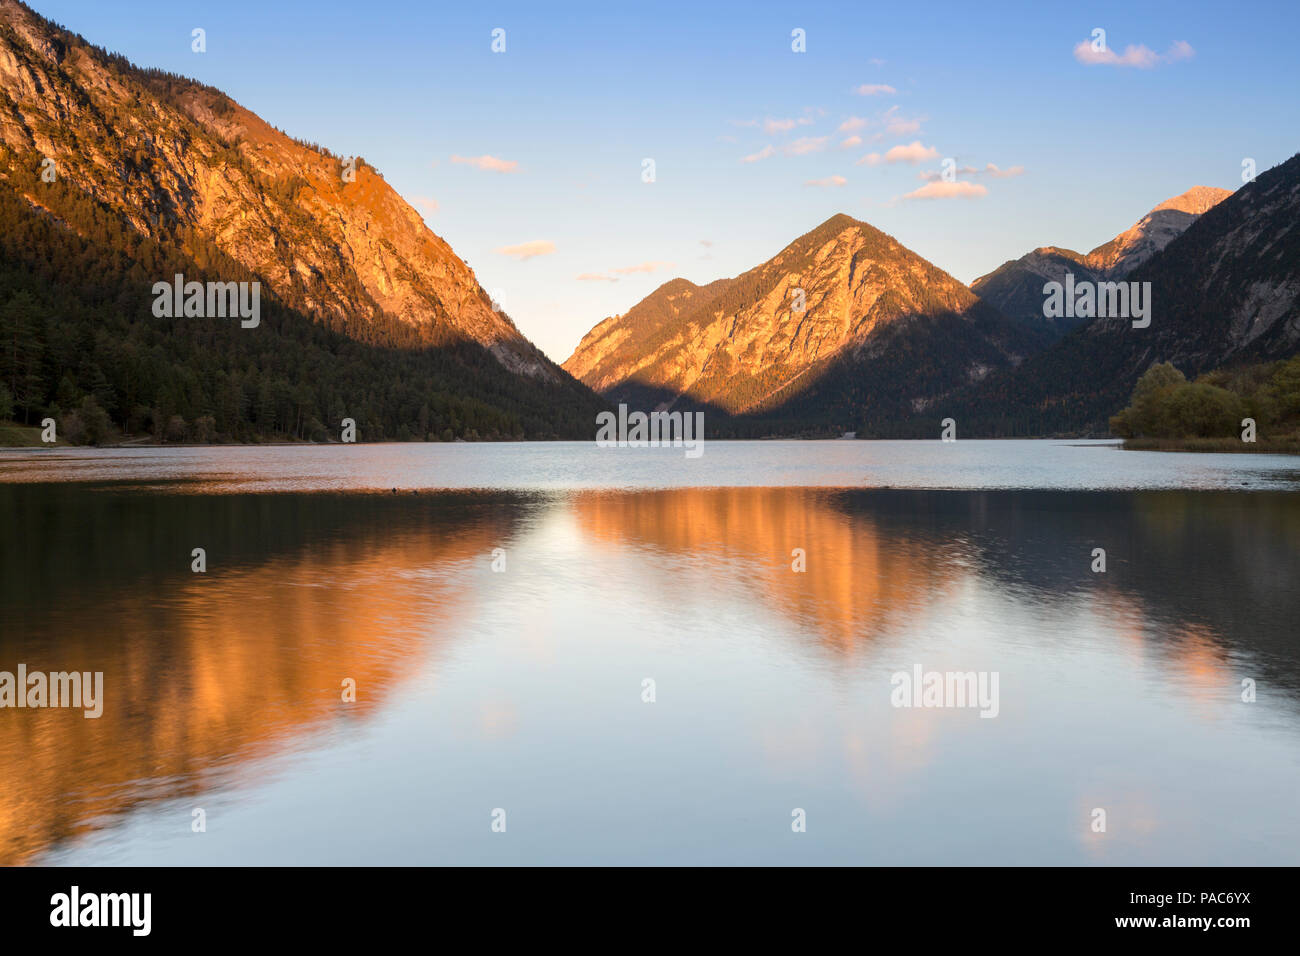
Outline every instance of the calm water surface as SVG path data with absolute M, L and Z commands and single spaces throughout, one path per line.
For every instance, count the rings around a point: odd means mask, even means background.
M 103 671 L 106 703 L 98 721 L 67 710 L 0 709 L 0 863 L 805 863 L 1294 864 L 1300 861 L 1300 470 L 1294 457 L 1129 453 L 1095 442 L 712 442 L 698 461 L 673 450 L 600 450 L 584 445 L 419 445 L 0 453 L 0 669 Z M 923 669 L 998 672 L 1000 712 L 891 706 L 891 674 Z M 208 572 L 190 572 L 192 548 L 206 548 Z M 791 832 L 792 809 L 806 811 L 807 833 Z M 1092 573 L 1093 549 L 1106 549 L 1107 572 Z M 506 810 L 507 832 L 491 832 L 493 809 Z M 206 811 L 207 833 L 191 832 L 194 809 Z M 1106 833 L 1090 829 L 1095 808 L 1106 810 Z M 346 678 L 357 682 L 357 702 L 340 700 Z M 806 573 L 791 571 L 794 549 L 806 553 Z M 1241 701 L 1244 678 L 1255 681 L 1257 700 Z
M 551 490 L 747 486 L 847 487 L 882 486 L 934 489 L 1053 488 L 1058 489 L 1300 489 L 1300 457 L 1280 455 L 1176 453 L 1123 451 L 1117 443 L 1097 441 L 958 441 L 791 441 L 707 442 L 701 457 L 687 460 L 682 449 L 601 449 L 592 443 L 396 444 L 312 446 L 149 447 L 102 450 L 66 449 L 0 452 L 0 482 L 127 480 L 150 482 L 183 480 L 227 491 L 476 489 Z

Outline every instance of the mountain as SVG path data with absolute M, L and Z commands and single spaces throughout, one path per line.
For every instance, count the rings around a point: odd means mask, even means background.
M 885 428 L 929 406 L 953 388 L 1015 363 L 1045 344 L 1044 333 L 1014 324 L 978 299 L 963 284 L 874 227 L 840 213 L 794 241 L 773 258 L 738 277 L 699 286 L 680 278 L 665 284 L 623 315 L 606 319 L 589 332 L 563 366 L 610 401 L 643 406 L 675 404 L 712 408 L 726 417 L 741 417 L 755 423 L 753 432 Z
M 643 381 L 632 378 L 628 372 L 629 365 L 643 367 L 651 362 L 650 357 L 664 348 L 673 330 L 679 327 L 684 316 L 702 310 L 727 284 L 727 280 L 719 280 L 702 287 L 679 277 L 665 283 L 623 315 L 607 318 L 587 333 L 563 367 L 571 374 L 611 401 L 622 401 L 640 407 L 652 407 L 659 402 L 671 400 L 677 393 L 648 377 Z
M 429 382 L 407 383 L 425 396 L 414 409 L 446 402 L 470 402 L 497 410 L 501 426 L 513 432 L 525 413 L 532 423 L 524 432 L 550 432 L 543 420 L 559 401 L 592 412 L 603 405 L 536 349 L 493 304 L 468 267 L 363 158 L 346 159 L 282 133 L 219 91 L 171 73 L 141 69 L 50 23 L 16 0 L 0 0 L 0 146 L 6 160 L 0 184 L 20 200 L 9 212 L 44 219 L 89 241 L 119 249 L 145 241 L 185 266 L 186 279 L 260 282 L 262 297 L 297 322 L 302 319 L 369 346 L 439 354 L 428 359 Z M 415 417 L 396 408 L 384 412 L 388 435 L 400 419 L 415 430 Z M 173 277 L 156 271 L 134 277 L 142 288 Z M 106 222 L 104 234 L 88 235 L 85 226 L 95 216 Z M 283 329 L 242 329 L 243 336 L 275 337 Z M 416 374 L 405 355 L 391 357 L 406 375 Z M 330 420 L 324 396 L 313 402 L 322 420 Z M 129 306 L 150 311 L 148 299 Z M 300 377 L 293 387 L 312 385 Z
M 1148 261 L 1191 225 L 1202 214 L 1232 194 L 1229 190 L 1196 185 L 1180 195 L 1160 203 L 1133 226 L 1085 255 L 1055 247 L 1041 247 L 1016 260 L 1010 260 L 992 272 L 971 282 L 972 291 L 1008 316 L 1026 322 L 1043 323 L 1061 335 L 1080 324 L 1072 319 L 1046 319 L 1043 313 L 1044 296 L 1043 287 L 1047 282 L 1063 282 L 1067 273 L 1073 274 L 1076 282 L 1110 281 L 1121 278 Z
M 1132 227 L 1089 253 L 1085 260 L 1087 265 L 1098 273 L 1099 277 L 1108 280 L 1123 277 L 1147 262 L 1190 226 L 1197 218 L 1231 195 L 1231 191 L 1215 187 L 1195 186 L 1183 193 L 1159 204 Z
M 970 287 L 977 296 L 1006 315 L 1027 323 L 1038 323 L 1059 337 L 1078 325 L 1078 320 L 1067 318 L 1049 318 L 1044 316 L 1044 286 L 1049 282 L 1064 282 L 1066 274 L 1074 274 L 1076 281 L 1098 281 L 1101 275 L 1086 262 L 1088 257 L 1071 250 L 1049 246 L 1036 249 L 1017 260 L 1008 261 L 992 272 L 975 280 Z
M 1190 378 L 1211 369 L 1289 358 L 1300 346 L 1300 171 L 1300 154 L 1269 170 L 1201 213 L 1183 232 L 1125 278 L 1128 283 L 1150 283 L 1150 326 L 1136 329 L 1129 318 L 1096 318 L 1009 372 L 995 374 L 951 399 L 949 412 L 970 422 L 975 434 L 1106 433 L 1106 419 L 1124 406 L 1138 377 L 1154 363 L 1169 361 Z

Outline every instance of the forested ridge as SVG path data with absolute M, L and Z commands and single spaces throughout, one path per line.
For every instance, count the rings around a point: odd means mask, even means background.
M 356 420 L 358 441 L 590 437 L 602 402 L 577 382 L 547 383 L 522 379 L 506 370 L 479 344 L 448 338 L 430 343 L 428 333 L 380 315 L 330 328 L 277 302 L 264 283 L 259 327 L 243 329 L 236 318 L 154 318 L 152 284 L 181 272 L 187 280 L 254 281 L 258 277 L 210 245 L 193 241 L 204 261 L 198 262 L 132 229 L 120 216 L 63 181 L 42 182 L 39 156 L 0 149 L 0 385 L 8 394 L 14 420 L 29 424 L 53 416 L 71 440 L 103 441 L 116 429 L 165 441 L 327 440 L 337 436 L 344 417 Z

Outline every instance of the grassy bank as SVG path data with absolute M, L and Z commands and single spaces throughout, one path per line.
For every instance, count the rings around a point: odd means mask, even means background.
M 41 441 L 41 428 L 37 426 L 28 426 L 9 421 L 0 421 L 0 448 L 11 447 L 20 447 L 49 446 Z

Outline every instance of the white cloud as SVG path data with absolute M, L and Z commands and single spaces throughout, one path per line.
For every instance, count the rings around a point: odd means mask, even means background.
M 888 95 L 893 95 L 898 92 L 894 87 L 883 84 L 862 84 L 854 89 L 854 93 L 863 96 Z
M 1003 169 L 992 163 L 988 163 L 982 170 L 969 165 L 954 168 L 954 174 L 968 176 L 987 176 L 993 178 L 1013 178 L 1024 174 L 1025 170 L 1023 166 L 1018 165 Z M 942 170 L 927 170 L 919 173 L 917 178 L 926 182 L 940 181 L 942 177 Z
M 919 132 L 924 119 L 904 117 L 900 113 L 900 107 L 896 105 L 891 107 L 880 116 L 884 127 L 884 135 L 891 137 L 898 137 Z
M 756 162 L 774 155 L 776 151 L 774 147 L 770 144 L 765 146 L 757 152 L 746 156 L 741 159 L 741 163 L 751 163 Z
M 900 119 L 891 120 L 886 126 L 885 131 L 887 136 L 894 137 L 918 133 L 921 128 L 921 120 L 917 119 Z
M 824 136 L 822 137 L 804 137 L 794 141 L 785 147 L 784 152 L 788 155 L 804 155 L 823 150 L 830 137 Z
M 1074 47 L 1073 54 L 1077 61 L 1086 65 L 1103 65 L 1119 67 L 1132 67 L 1140 69 L 1150 69 L 1162 64 L 1172 63 L 1195 56 L 1195 50 L 1185 41 L 1177 41 L 1163 54 L 1159 54 L 1142 44 L 1125 46 L 1123 53 L 1117 53 L 1108 46 L 1099 50 L 1095 49 L 1091 40 L 1082 40 Z
M 845 139 L 839 144 L 839 148 L 844 149 L 855 147 L 861 145 L 863 139 L 859 136 L 855 135 Z
M 413 203 L 427 214 L 431 215 L 437 212 L 439 205 L 435 198 L 423 196 L 417 196 L 413 198 Z
M 917 174 L 918 179 L 925 182 L 938 181 L 942 179 L 943 174 L 941 170 L 925 170 Z M 968 165 L 953 169 L 955 175 L 978 175 L 980 171 L 973 167 Z
M 837 130 L 839 132 L 850 132 L 861 129 L 869 125 L 870 121 L 862 117 L 852 116 L 847 119 L 840 124 Z
M 498 248 L 494 251 L 499 254 L 513 257 L 523 261 L 534 257 L 552 254 L 556 252 L 556 248 L 553 242 L 545 240 L 536 240 L 516 245 Z
M 903 196 L 902 199 L 929 199 L 974 198 L 987 195 L 988 189 L 981 184 L 964 181 L 951 182 L 935 181 L 927 184 L 914 191 Z
M 591 273 L 584 273 L 576 276 L 576 281 L 594 281 L 617 282 L 618 279 L 607 275 Z
M 838 175 L 834 175 L 823 179 L 811 180 L 805 182 L 804 186 L 827 187 L 839 187 L 844 186 L 847 182 L 846 178 Z
M 788 132 L 800 126 L 812 125 L 814 120 L 809 113 L 814 112 L 810 109 L 805 111 L 805 115 L 797 118 L 778 118 L 768 117 L 761 120 L 754 119 L 746 120 L 734 120 L 730 121 L 733 126 L 752 128 L 761 128 L 766 135 L 773 136 Z
M 464 157 L 456 155 L 451 156 L 451 163 L 469 165 L 481 170 L 505 173 L 515 173 L 518 169 L 518 162 L 501 159 L 487 154 L 476 157 Z
M 771 136 L 790 131 L 798 126 L 811 125 L 813 120 L 807 116 L 796 119 L 786 118 L 780 119 L 768 118 L 763 121 L 763 129 L 766 134 Z

